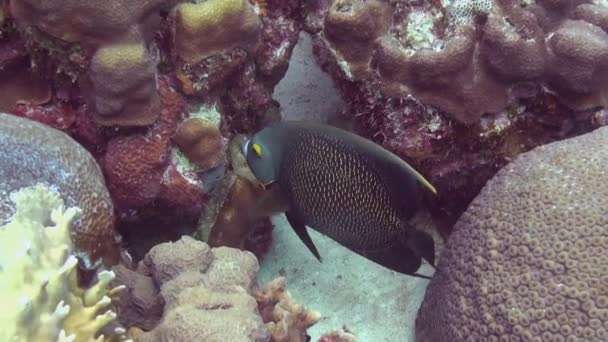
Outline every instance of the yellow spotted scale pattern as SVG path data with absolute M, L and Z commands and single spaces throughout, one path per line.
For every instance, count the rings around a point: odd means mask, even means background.
M 406 186 L 400 189 L 399 184 L 410 180 L 389 179 L 382 163 L 352 147 L 340 139 L 321 132 L 304 131 L 295 133 L 290 139 L 280 175 L 279 184 L 289 184 L 289 188 L 285 189 L 292 200 L 294 208 L 300 214 L 307 225 L 352 249 L 359 250 L 375 250 L 386 246 L 395 240 L 399 234 L 405 237 L 406 229 L 403 219 L 410 215 L 406 201 Z

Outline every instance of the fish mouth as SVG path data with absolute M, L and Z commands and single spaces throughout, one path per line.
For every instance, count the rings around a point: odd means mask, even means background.
M 252 140 L 245 137 L 242 137 L 241 146 L 242 151 L 241 151 L 246 158 L 247 155 L 247 151 L 249 144 L 251 141 Z

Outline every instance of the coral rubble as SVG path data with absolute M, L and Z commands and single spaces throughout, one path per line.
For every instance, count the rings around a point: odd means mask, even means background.
M 599 107 L 606 106 L 608 90 L 608 34 L 605 30 L 608 13 L 603 1 L 558 1 L 460 0 L 456 1 L 354 0 L 315 0 L 307 4 L 306 30 L 313 35 L 314 52 L 320 65 L 331 74 L 347 105 L 343 115 L 354 121 L 356 131 L 384 145 L 421 170 L 439 190 L 439 196 L 433 205 L 436 216 L 442 216 L 451 225 L 479 191 L 483 184 L 513 157 L 538 145 L 584 133 L 602 124 L 593 119 Z
M 97 276 L 97 282 L 90 288 L 81 288 L 78 283 L 76 258 L 70 236 L 72 223 L 83 211 L 77 207 L 65 208 L 63 198 L 69 195 L 61 195 L 47 185 L 35 184 L 15 191 L 10 196 L 16 207 L 15 213 L 8 223 L 0 227 L 0 298 L 5 307 L 0 314 L 1 322 L 0 339 L 4 341 L 119 341 L 126 340 L 125 329 L 117 327 L 105 335 L 101 330 L 116 320 L 116 314 L 111 308 L 112 298 L 125 286 L 109 287 L 109 283 L 114 279 L 115 275 L 112 271 L 102 271 Z
M 416 323 L 416 334 L 419 341 L 490 340 L 564 340 L 607 341 L 608 335 L 608 222 L 606 214 L 608 203 L 608 189 L 605 168 L 607 161 L 608 128 L 603 127 L 582 136 L 548 144 L 521 155 L 501 170 L 483 189 L 457 223 L 444 251 L 436 272 L 427 289 Z
M 118 256 L 118 239 L 115 229 L 114 207 L 107 189 L 105 181 L 99 166 L 88 151 L 63 132 L 34 121 L 8 114 L 0 113 L 0 197 L 0 223 L 6 223 L 14 213 L 14 208 L 9 201 L 10 193 L 24 187 L 42 183 L 55 189 L 66 200 L 66 205 L 77 206 L 83 210 L 83 214 L 76 218 L 71 226 L 71 237 L 76 247 L 81 253 L 85 260 L 93 262 L 102 257 L 111 263 L 116 261 Z
M 285 288 L 285 279 L 279 279 L 262 289 L 258 287 L 256 277 L 259 266 L 254 254 L 227 247 L 211 248 L 204 243 L 185 236 L 175 242 L 154 246 L 134 271 L 121 265 L 116 267 L 117 283 L 125 283 L 130 290 L 121 293 L 118 311 L 121 322 L 126 326 L 143 329 L 135 336 L 135 341 L 193 341 L 203 339 L 207 341 L 282 341 L 305 341 L 305 331 L 320 318 L 318 314 L 294 303 Z

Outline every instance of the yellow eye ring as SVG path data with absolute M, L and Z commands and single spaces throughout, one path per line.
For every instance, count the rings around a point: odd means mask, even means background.
M 260 157 L 262 156 L 262 148 L 259 144 L 255 143 L 254 143 L 252 147 L 257 156 Z

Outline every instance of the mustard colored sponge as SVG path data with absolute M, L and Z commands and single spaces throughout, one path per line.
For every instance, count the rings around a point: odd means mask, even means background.
M 247 0 L 210 0 L 205 2 L 191 3 L 181 3 L 174 10 L 175 26 L 174 39 L 176 54 L 187 63 L 195 64 L 210 56 L 238 47 L 250 52 L 258 46 L 262 26 L 262 22 L 253 5 Z
M 0 341 L 68 341 L 73 342 L 96 341 L 115 341 L 126 340 L 124 329 L 118 328 L 114 330 L 113 336 L 95 335 L 105 326 L 115 320 L 117 314 L 109 309 L 112 296 L 123 287 L 109 289 L 108 285 L 115 277 L 114 272 L 102 271 L 98 276 L 98 282 L 90 288 L 84 289 L 78 287 L 76 269 L 77 259 L 73 253 L 73 246 L 69 236 L 71 223 L 82 211 L 75 207 L 65 209 L 63 199 L 47 185 L 38 184 L 12 193 L 11 198 L 16 208 L 15 214 L 7 224 L 0 227 L 0 302 L 4 306 L 0 313 Z

